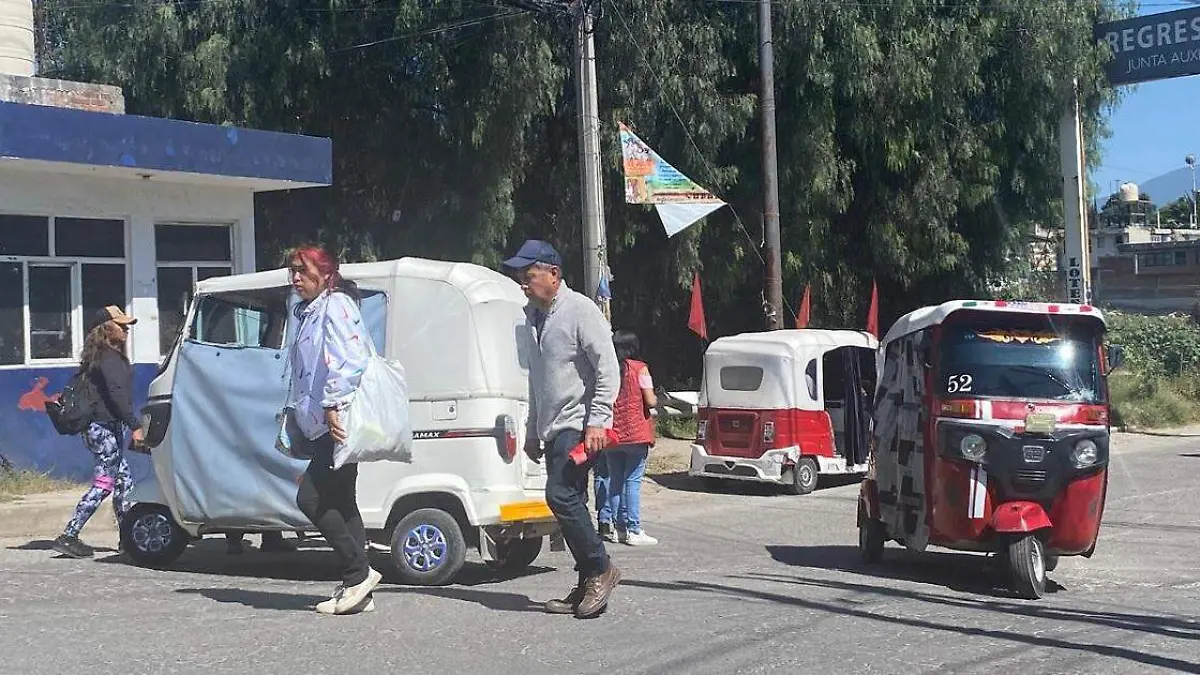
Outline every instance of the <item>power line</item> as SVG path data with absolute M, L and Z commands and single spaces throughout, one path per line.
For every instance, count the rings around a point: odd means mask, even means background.
M 718 181 L 719 177 L 714 166 L 710 162 L 699 147 L 674 102 L 663 97 L 680 126 L 688 141 L 705 166 L 711 180 Z M 661 75 L 653 67 L 642 45 L 625 18 L 621 13 L 614 0 L 609 0 L 610 6 L 638 51 L 644 66 L 653 73 L 655 78 L 659 80 L 660 89 L 663 89 Z M 758 245 L 747 229 L 738 212 L 732 203 L 726 202 L 738 226 L 750 244 L 750 248 L 765 268 L 766 262 L 765 258 L 759 250 Z M 794 319 L 796 315 L 785 297 L 783 301 L 786 310 Z
M 515 9 L 485 16 L 464 20 L 441 27 L 381 39 L 331 50 L 330 54 L 336 54 L 359 50 L 383 44 L 411 39 L 418 37 L 434 35 L 484 24 L 493 21 L 505 19 L 528 14 L 529 10 Z

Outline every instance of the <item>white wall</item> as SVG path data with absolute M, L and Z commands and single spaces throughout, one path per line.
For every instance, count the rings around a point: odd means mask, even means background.
M 128 294 L 133 315 L 139 319 L 138 330 L 132 335 L 130 356 L 135 363 L 158 363 L 160 359 L 154 226 L 155 222 L 189 222 L 233 225 L 233 260 L 235 273 L 255 271 L 253 192 L 248 188 L 168 183 L 153 179 L 64 174 L 13 168 L 0 164 L 0 208 L 3 212 L 39 215 L 125 219 L 127 223 Z

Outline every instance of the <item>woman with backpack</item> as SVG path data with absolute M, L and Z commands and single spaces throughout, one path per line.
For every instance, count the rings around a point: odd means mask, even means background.
M 620 445 L 603 451 L 601 458 L 607 462 L 608 484 L 608 512 L 613 518 L 614 530 L 607 539 L 633 546 L 652 546 L 659 542 L 642 529 L 640 517 L 640 487 L 646 468 L 649 449 L 655 442 L 655 430 L 653 410 L 657 403 L 651 376 L 647 364 L 636 359 L 639 353 L 639 340 L 632 331 L 619 330 L 614 335 L 614 345 L 620 369 L 620 388 L 614 407 L 614 430 Z
M 94 550 L 78 539 L 79 533 L 104 500 L 111 494 L 118 523 L 131 508 L 126 498 L 132 484 L 130 471 L 124 457 L 127 429 L 132 430 L 133 443 L 143 442 L 143 431 L 133 408 L 133 370 L 126 353 L 128 331 L 138 321 L 115 306 L 108 306 L 96 312 L 90 322 L 80 360 L 80 372 L 90 391 L 91 420 L 82 435 L 85 446 L 92 453 L 95 465 L 92 485 L 79 502 L 62 535 L 55 540 L 53 548 L 57 553 L 76 558 L 92 557 Z

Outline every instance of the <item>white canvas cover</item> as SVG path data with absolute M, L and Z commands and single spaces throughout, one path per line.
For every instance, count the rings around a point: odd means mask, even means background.
M 816 396 L 812 396 L 805 380 L 805 369 L 810 361 L 816 360 L 819 380 L 822 356 L 829 351 L 848 346 L 875 350 L 879 344 L 871 333 L 846 330 L 795 329 L 740 334 L 717 339 L 708 348 L 704 357 L 704 372 L 699 404 L 703 407 L 747 409 L 775 409 L 786 408 L 818 411 L 823 409 L 820 386 L 816 386 Z M 763 372 L 762 382 L 753 392 L 722 388 L 722 369 L 739 366 L 761 368 Z

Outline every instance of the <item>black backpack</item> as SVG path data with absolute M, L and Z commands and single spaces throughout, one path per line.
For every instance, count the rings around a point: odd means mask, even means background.
M 84 432 L 96 417 L 97 392 L 91 378 L 81 369 L 71 377 L 57 400 L 48 401 L 45 405 L 45 411 L 57 432 L 62 435 L 78 435 Z

